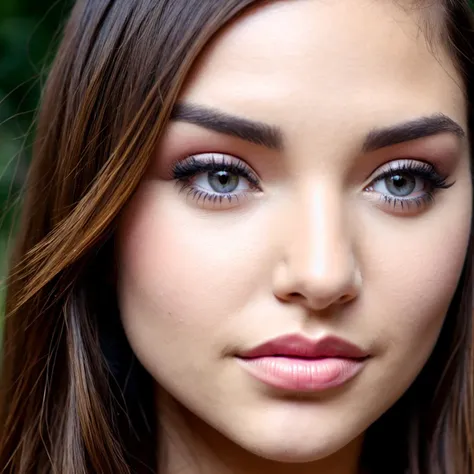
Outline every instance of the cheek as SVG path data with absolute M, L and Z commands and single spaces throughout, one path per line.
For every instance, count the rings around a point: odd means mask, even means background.
M 261 265 L 263 245 L 265 241 L 265 229 L 261 220 L 244 214 L 225 213 L 210 215 L 198 211 L 181 199 L 176 199 L 176 190 L 162 185 L 156 186 L 151 182 L 143 185 L 131 204 L 124 212 L 118 234 L 119 295 L 122 318 L 130 340 L 139 353 L 147 344 L 143 338 L 153 337 L 152 347 L 160 346 L 169 355 L 168 350 L 176 352 L 191 345 L 206 353 L 212 351 L 212 343 L 209 339 L 210 330 L 214 334 L 227 324 L 230 316 L 236 314 L 252 299 L 251 295 L 255 290 L 255 281 L 262 280 L 260 273 L 265 266 Z
M 377 272 L 380 294 L 379 302 L 385 301 L 391 305 L 380 305 L 384 309 L 381 313 L 382 319 L 394 318 L 392 325 L 400 329 L 405 328 L 408 332 L 433 320 L 436 325 L 445 313 L 455 291 L 465 259 L 469 233 L 469 217 L 450 220 L 454 227 L 449 227 L 449 219 L 434 221 L 421 226 L 418 230 L 393 229 L 386 233 Z
M 365 227 L 372 230 L 370 251 L 372 258 L 368 258 L 364 283 L 366 294 L 365 306 L 370 317 L 369 327 L 375 345 L 379 347 L 381 356 L 378 376 L 373 379 L 374 388 L 382 382 L 387 383 L 390 377 L 395 394 L 397 385 L 402 392 L 420 371 L 434 348 L 460 277 L 466 254 L 470 231 L 470 196 L 470 185 L 465 185 L 463 193 L 452 193 L 449 201 L 441 202 L 424 215 L 417 217 L 417 222 L 406 219 L 395 221 L 391 225 L 378 221 L 367 222 Z

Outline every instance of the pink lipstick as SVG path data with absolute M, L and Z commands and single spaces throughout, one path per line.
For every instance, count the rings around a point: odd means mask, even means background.
M 238 355 L 238 359 L 242 366 L 251 375 L 260 381 L 275 388 L 293 391 L 308 392 L 317 392 L 342 385 L 357 375 L 363 368 L 369 354 L 350 342 L 334 337 L 326 337 L 315 342 L 300 335 L 289 335 L 274 339 Z

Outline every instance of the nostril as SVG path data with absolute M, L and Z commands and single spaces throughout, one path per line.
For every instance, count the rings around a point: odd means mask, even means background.
M 344 304 L 349 302 L 355 299 L 355 295 L 347 294 L 343 296 L 338 300 L 339 304 Z
M 292 303 L 300 302 L 305 299 L 303 295 L 301 293 L 297 292 L 290 292 L 292 293 L 287 293 L 283 295 L 278 295 L 277 298 L 282 301 L 287 303 L 294 302 Z

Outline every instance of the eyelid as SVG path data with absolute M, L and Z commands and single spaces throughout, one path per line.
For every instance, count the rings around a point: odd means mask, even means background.
M 429 170 L 441 176 L 444 176 L 437 168 L 435 164 L 423 159 L 405 158 L 401 158 L 392 160 L 380 166 L 367 177 L 366 180 L 369 184 L 377 178 L 385 173 L 389 172 L 404 171 L 408 171 Z
M 201 172 L 216 171 L 226 168 L 240 175 L 249 181 L 254 187 L 259 187 L 261 182 L 260 178 L 250 165 L 244 160 L 228 154 L 218 153 L 203 153 L 190 155 L 182 160 L 175 162 L 172 167 L 172 171 L 173 179 L 183 179 L 192 175 L 196 175 Z

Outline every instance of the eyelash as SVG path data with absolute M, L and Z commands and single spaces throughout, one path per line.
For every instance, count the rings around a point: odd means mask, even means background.
M 384 204 L 388 204 L 394 208 L 400 207 L 401 209 L 410 208 L 413 204 L 420 208 L 424 205 L 428 205 L 433 203 L 436 195 L 440 190 L 449 188 L 455 184 L 454 182 L 447 184 L 447 178 L 440 175 L 436 170 L 434 166 L 428 163 L 413 160 L 409 160 L 394 164 L 390 163 L 387 170 L 384 171 L 375 178 L 372 181 L 366 189 L 373 188 L 374 184 L 382 181 L 387 178 L 402 174 L 409 175 L 412 177 L 422 179 L 429 186 L 429 190 L 424 192 L 422 196 L 407 198 L 401 198 L 391 195 L 381 194 L 380 199 Z
M 233 175 L 245 178 L 249 184 L 252 192 L 261 191 L 259 179 L 243 161 L 230 159 L 223 155 L 218 155 L 212 154 L 209 159 L 197 159 L 194 155 L 185 160 L 176 163 L 172 168 L 173 177 L 181 187 L 181 191 L 188 190 L 188 195 L 197 201 L 210 202 L 214 204 L 220 204 L 225 198 L 230 203 L 238 201 L 241 195 L 234 193 L 220 193 L 212 194 L 205 191 L 194 186 L 192 182 L 192 178 L 202 173 L 222 172 L 223 171 Z
M 195 155 L 174 164 L 172 171 L 173 178 L 181 188 L 181 191 L 186 190 L 191 198 L 204 203 L 221 204 L 225 199 L 230 204 L 238 200 L 247 193 L 209 193 L 194 185 L 193 178 L 203 173 L 226 172 L 233 176 L 238 176 L 247 180 L 250 186 L 250 192 L 256 192 L 261 191 L 260 180 L 252 170 L 243 161 L 220 155 L 211 154 L 206 158 L 198 159 Z M 375 192 L 371 189 L 377 183 L 394 176 L 402 174 L 424 180 L 430 189 L 420 196 L 409 198 L 402 198 L 380 193 L 380 200 L 385 204 L 397 208 L 405 209 L 415 205 L 419 208 L 433 203 L 436 195 L 440 190 L 450 188 L 454 183 L 447 184 L 447 177 L 441 176 L 432 164 L 413 160 L 407 160 L 394 164 L 390 163 L 387 169 L 374 178 L 365 190 L 369 192 Z

